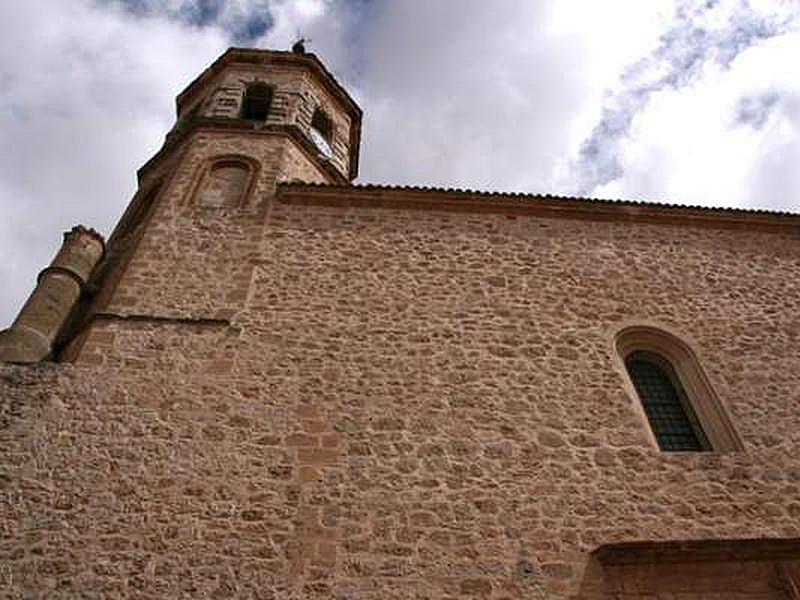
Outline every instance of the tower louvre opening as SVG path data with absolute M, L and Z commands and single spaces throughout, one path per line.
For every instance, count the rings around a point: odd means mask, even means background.
M 271 105 L 272 97 L 272 89 L 267 84 L 258 82 L 250 85 L 246 88 L 243 100 L 242 107 L 242 118 L 257 121 L 264 121 L 268 117 Z

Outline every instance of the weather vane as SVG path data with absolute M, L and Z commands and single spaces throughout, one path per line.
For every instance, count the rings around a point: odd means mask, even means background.
M 305 44 L 311 42 L 311 40 L 302 37 L 298 37 L 300 38 L 293 44 L 291 49 L 293 53 L 301 54 L 305 54 L 306 52 Z

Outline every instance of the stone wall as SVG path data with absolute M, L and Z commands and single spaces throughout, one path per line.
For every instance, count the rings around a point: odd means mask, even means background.
M 162 183 L 148 227 L 123 275 L 117 291 L 100 311 L 131 315 L 194 318 L 227 318 L 240 308 L 247 295 L 254 263 L 258 259 L 265 221 L 264 216 L 278 180 L 298 178 L 307 181 L 325 182 L 325 178 L 293 144 L 281 136 L 237 133 L 229 134 L 208 131 L 195 134 L 189 142 L 176 169 Z M 211 207 L 198 200 L 201 184 L 210 166 L 218 159 L 244 159 L 253 163 L 252 182 L 244 202 L 239 206 Z
M 205 150 L 185 164 L 124 277 L 104 317 L 96 320 L 75 363 L 0 368 L 2 475 L 0 590 L 9 597 L 384 598 L 573 598 L 586 593 L 595 548 L 619 542 L 800 537 L 800 357 L 800 246 L 797 233 L 454 212 L 286 205 L 262 188 L 249 211 L 195 213 L 182 200 Z M 615 332 L 633 323 L 657 326 L 677 335 L 693 349 L 743 442 L 744 451 L 731 453 L 662 453 L 654 445 L 614 347 Z

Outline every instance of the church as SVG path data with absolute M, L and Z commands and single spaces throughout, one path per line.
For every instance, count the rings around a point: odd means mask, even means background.
M 383 600 L 391 599 L 800 600 L 800 214 L 446 189 L 352 184 L 358 173 L 362 110 L 313 53 L 231 48 L 202 73 L 177 97 L 177 119 L 163 146 L 138 172 L 138 190 L 108 241 L 87 226 L 73 227 L 12 325 L 0 334 L 0 596 L 10 598 L 207 598 Z

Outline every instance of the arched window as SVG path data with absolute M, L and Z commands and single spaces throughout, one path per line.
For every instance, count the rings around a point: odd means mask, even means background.
M 668 362 L 658 355 L 637 350 L 624 361 L 630 377 L 640 398 L 652 430 L 661 449 L 667 451 L 697 451 L 710 450 L 710 446 L 681 385 Z
M 318 107 L 313 114 L 311 124 L 310 134 L 312 139 L 318 148 L 325 156 L 330 157 L 332 153 L 333 127 L 333 123 L 331 119 L 322 109 Z
M 247 86 L 243 98 L 241 115 L 243 119 L 247 119 L 257 121 L 264 121 L 268 117 L 272 99 L 272 89 L 266 83 L 257 82 Z
M 642 407 L 658 446 L 665 451 L 732 451 L 742 449 L 742 445 L 722 404 L 712 388 L 693 351 L 679 338 L 655 327 L 636 326 L 626 328 L 617 335 L 616 347 L 638 401 Z
M 252 170 L 251 166 L 244 159 L 230 158 L 217 159 L 210 165 L 203 176 L 198 190 L 196 194 L 196 203 L 202 206 L 212 208 L 231 208 L 243 205 L 250 185 Z

